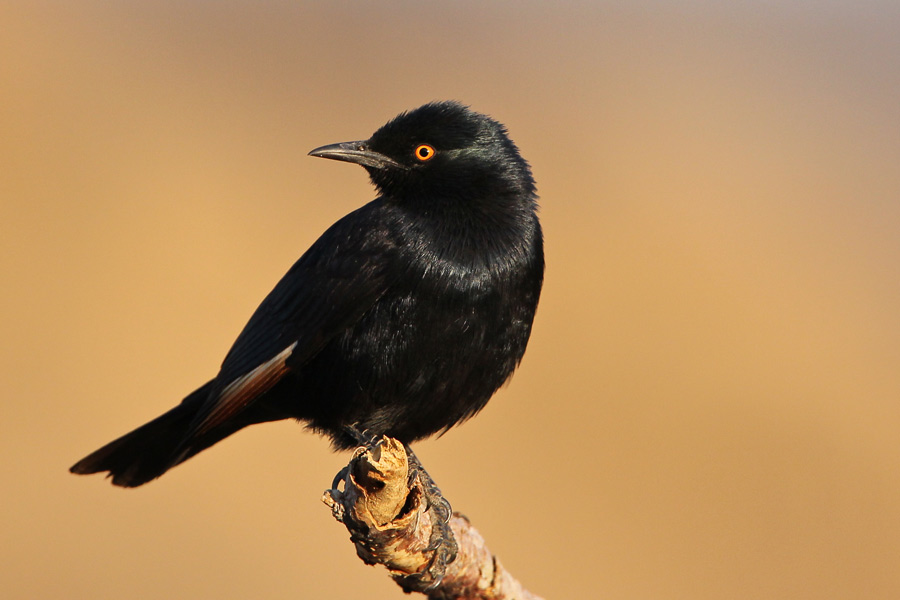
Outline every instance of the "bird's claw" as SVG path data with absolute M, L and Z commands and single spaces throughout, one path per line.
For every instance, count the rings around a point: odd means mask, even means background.
M 401 585 L 406 592 L 417 591 L 427 593 L 441 585 L 448 567 L 457 557 L 458 547 L 448 522 L 438 513 L 438 518 L 434 519 L 429 544 L 425 551 L 433 553 L 428 567 L 419 572 L 403 577 Z M 449 504 L 445 500 L 442 504 L 449 508 Z M 434 504 L 428 506 L 434 509 Z
M 455 560 L 458 550 L 457 544 L 449 523 L 453 513 L 451 505 L 444 497 L 411 448 L 405 445 L 408 457 L 410 485 L 418 478 L 421 482 L 427 509 L 433 512 L 432 523 L 432 530 L 426 552 L 432 552 L 433 556 L 428 568 L 418 573 L 406 577 L 412 584 L 417 583 L 417 589 L 426 591 L 436 588 L 441 582 L 446 572 L 447 566 Z
M 336 474 L 331 485 L 331 489 L 338 490 L 341 483 L 345 481 L 349 472 L 349 466 L 345 466 Z
M 359 429 L 356 424 L 344 426 L 344 431 L 359 446 L 374 449 L 380 447 L 384 439 L 383 435 L 377 433 L 369 429 Z
M 375 433 L 368 429 L 359 429 L 355 424 L 344 426 L 344 432 L 351 438 L 352 438 L 359 448 L 363 448 L 366 451 L 379 451 L 384 441 L 384 436 Z M 350 470 L 349 465 L 341 469 L 335 476 L 332 483 L 332 489 L 338 489 L 339 484 L 343 481 L 345 481 Z

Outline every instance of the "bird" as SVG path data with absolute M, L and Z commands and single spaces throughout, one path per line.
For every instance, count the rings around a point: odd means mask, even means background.
M 389 436 L 408 444 L 443 432 L 477 414 L 520 365 L 532 330 L 544 276 L 543 236 L 538 216 L 538 198 L 531 168 L 501 123 L 457 101 L 435 101 L 395 116 L 366 140 L 326 145 L 312 150 L 308 155 L 362 165 L 376 190 L 376 198 L 338 220 L 303 253 L 254 312 L 225 357 L 218 374 L 164 414 L 94 451 L 69 469 L 74 474 L 106 473 L 116 487 L 139 487 L 248 425 L 293 418 L 330 439 L 335 450 L 353 448 L 361 434 Z

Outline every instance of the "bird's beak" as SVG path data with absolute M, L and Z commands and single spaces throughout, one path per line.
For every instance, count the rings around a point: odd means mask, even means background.
M 367 141 L 355 141 L 328 145 L 317 148 L 309 152 L 310 156 L 326 158 L 359 164 L 363 166 L 380 169 L 388 167 L 403 168 L 401 164 L 387 156 L 369 149 Z

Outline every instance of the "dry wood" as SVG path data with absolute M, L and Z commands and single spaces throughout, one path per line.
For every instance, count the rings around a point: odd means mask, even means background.
M 357 448 L 343 476 L 344 490 L 328 489 L 322 497 L 337 520 L 346 524 L 361 559 L 368 564 L 383 564 L 398 584 L 407 592 L 420 592 L 435 600 L 540 600 L 539 596 L 530 593 L 502 567 L 499 560 L 491 554 L 483 538 L 465 517 L 456 512 L 445 525 L 427 499 L 439 492 L 415 458 L 412 463 L 402 443 L 384 436 L 379 443 Z M 436 506 L 433 496 L 430 503 Z

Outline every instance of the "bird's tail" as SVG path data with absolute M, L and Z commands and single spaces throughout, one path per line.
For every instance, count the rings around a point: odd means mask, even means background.
M 171 468 L 237 430 L 246 423 L 230 428 L 217 430 L 198 437 L 190 436 L 191 427 L 197 414 L 209 395 L 213 382 L 211 381 L 184 398 L 181 404 L 166 413 L 95 451 L 72 466 L 69 471 L 78 474 L 89 474 L 108 471 L 114 485 L 125 487 L 136 487 L 155 479 Z

